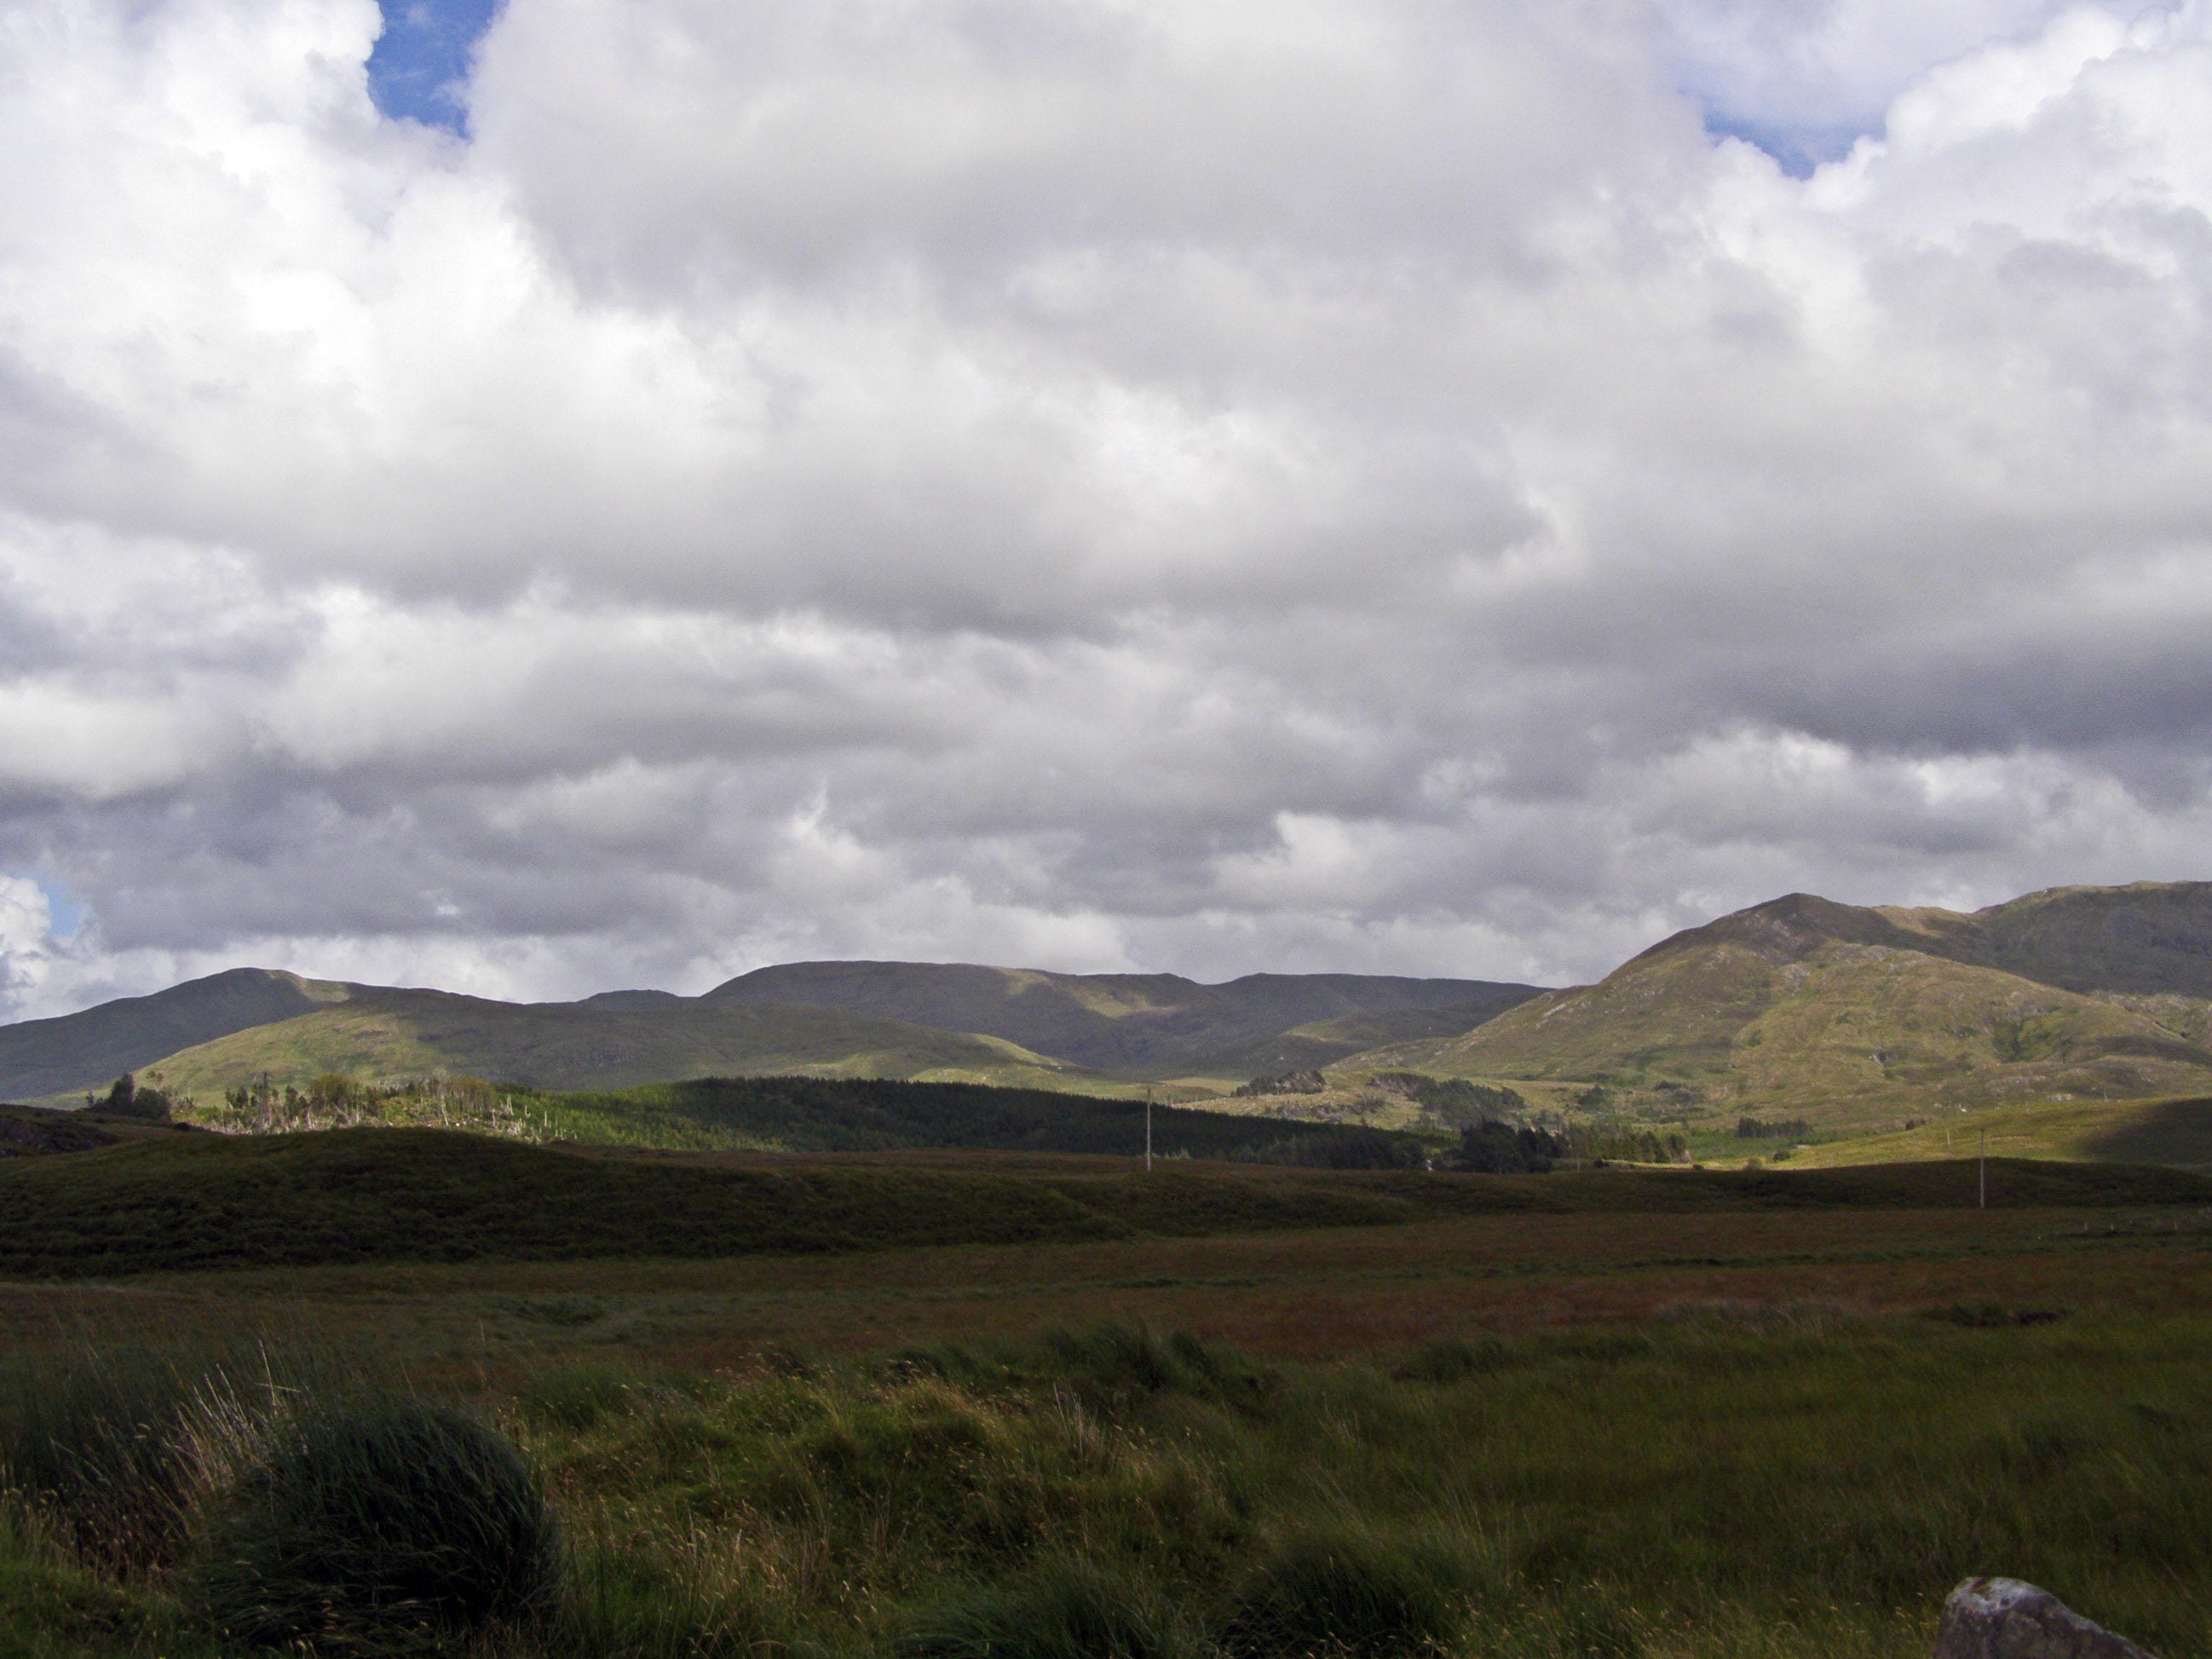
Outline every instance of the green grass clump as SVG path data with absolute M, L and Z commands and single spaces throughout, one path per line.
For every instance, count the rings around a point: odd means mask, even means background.
M 1468 1621 L 1469 1573 L 1432 1542 L 1408 1542 L 1349 1530 L 1291 1538 L 1267 1553 L 1237 1585 L 1222 1632 L 1221 1646 L 1234 1659 L 1398 1659 L 1449 1650 Z
M 517 1620 L 548 1606 L 560 1584 L 560 1537 L 535 1472 L 521 1451 L 474 1413 L 440 1401 L 393 1395 L 311 1411 L 274 1437 L 261 1463 L 226 1495 L 193 1573 L 195 1597 L 210 1621 L 231 1638 L 253 1645 L 325 1644 L 375 1651 Z
M 1200 1651 L 1188 1627 L 1155 1586 L 1081 1559 L 1048 1561 L 1022 1577 L 948 1599 L 927 1609 L 896 1643 L 897 1659 L 1185 1659 Z
M 620 1540 L 599 1538 L 578 1552 L 560 1601 L 518 1647 L 516 1659 L 751 1659 L 773 1648 L 788 1645 L 787 1635 L 763 1601 L 743 1562 L 696 1531 L 682 1534 L 632 1524 Z

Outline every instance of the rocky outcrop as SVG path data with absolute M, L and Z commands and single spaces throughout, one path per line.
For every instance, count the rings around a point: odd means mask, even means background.
M 2073 1612 L 2047 1591 L 2021 1581 L 2000 1577 L 1978 1577 L 1963 1581 L 1948 1597 L 1934 1650 L 1934 1659 L 2153 1659 L 2142 1648 Z

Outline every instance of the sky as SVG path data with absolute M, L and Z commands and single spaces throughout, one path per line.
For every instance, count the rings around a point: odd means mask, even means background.
M 2212 877 L 2212 5 L 1954 0 L 0 0 L 0 1018 L 43 1017 L 240 963 L 538 1000 L 642 984 L 692 993 L 769 961 L 860 956 L 1193 975 L 1328 970 L 1586 981 L 1673 930 L 1782 893 L 1972 908 L 2052 884 Z

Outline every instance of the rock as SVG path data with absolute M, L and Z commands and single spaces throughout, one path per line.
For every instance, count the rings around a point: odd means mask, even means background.
M 2153 1659 L 2142 1648 L 2079 1615 L 2046 1591 L 2021 1581 L 2000 1577 L 1978 1577 L 1964 1580 L 1948 1597 L 1934 1650 L 1934 1659 Z

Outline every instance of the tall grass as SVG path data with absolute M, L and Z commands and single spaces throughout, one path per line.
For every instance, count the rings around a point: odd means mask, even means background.
M 193 1593 L 212 1624 L 227 1635 L 258 1646 L 311 1643 L 380 1653 L 526 1618 L 549 1607 L 559 1584 L 562 1559 L 556 1528 L 529 1460 L 477 1414 L 452 1404 L 398 1394 L 308 1407 L 271 1432 L 253 1466 L 215 1502 L 213 1520 L 192 1566 Z
M 2027 1577 L 2158 1653 L 2212 1649 L 2212 1321 L 2075 1315 L 2040 1322 L 1856 1317 L 1826 1308 L 1795 1318 L 1714 1304 L 1651 1326 L 1454 1342 L 1373 1364 L 1268 1365 L 1192 1337 L 1113 1326 L 993 1346 L 943 1346 L 858 1362 L 784 1360 L 723 1376 L 645 1374 L 606 1363 L 544 1369 L 482 1401 L 530 1463 L 485 1450 L 491 1487 L 526 1495 L 532 1465 L 568 1540 L 565 1587 L 468 1604 L 508 1617 L 500 1654 L 577 1659 L 894 1655 L 908 1659 L 1919 1659 L 1945 1592 L 1969 1573 Z M 151 1620 L 166 1586 L 222 1557 L 228 1518 L 260 1504 L 264 1537 L 311 1534 L 270 1498 L 264 1473 L 196 1498 L 161 1568 L 40 1579 L 54 1607 L 95 1585 Z M 412 1609 L 377 1640 L 439 1639 L 438 1595 L 416 1587 L 368 1599 Z M 173 1623 L 158 1644 L 109 1607 L 109 1643 L 54 1646 L 55 1654 L 182 1652 Z M 378 1572 L 435 1528 L 378 1522 Z M 283 1468 L 306 1414 L 263 1440 L 258 1470 Z M 296 1620 L 288 1627 L 324 1643 L 368 1638 Z M 330 1455 L 341 1469 L 358 1462 L 359 1422 Z
M 108 1573 L 131 1577 L 167 1564 L 183 1545 L 201 1507 L 255 1457 L 265 1428 L 283 1414 L 292 1390 L 265 1350 L 252 1347 L 179 1351 L 125 1344 L 72 1346 L 34 1362 L 18 1357 L 0 1368 L 0 1486 L 25 1515 L 78 1559 Z
M 1198 1659 L 1205 1651 L 1194 1629 L 1155 1586 L 1087 1560 L 1065 1559 L 1048 1563 L 1010 1583 L 988 1586 L 955 1595 L 927 1608 L 896 1643 L 897 1659 Z
M 1449 1650 L 1468 1621 L 1474 1575 L 1442 1540 L 1392 1540 L 1364 1530 L 1341 1530 L 1335 1533 L 1293 1536 L 1265 1553 L 1236 1587 L 1221 1632 L 1222 1649 L 1240 1659 L 1273 1659 L 1284 1655 L 1339 1656 L 1342 1659 L 1402 1659 Z
M 1958 1325 L 1943 1320 L 1741 1317 L 1717 1307 L 1654 1328 L 1446 1345 L 1388 1366 L 1266 1367 L 1200 1343 L 1125 1328 L 1048 1336 L 1024 1345 L 911 1351 L 866 1367 L 744 1376 L 685 1398 L 636 1389 L 582 1430 L 546 1425 L 536 1439 L 568 1501 L 699 1526 L 741 1544 L 758 1590 L 787 1625 L 849 1644 L 1005 1650 L 1026 1607 L 1054 1629 L 1076 1626 L 1061 1563 L 1079 1559 L 1196 1616 L 1202 1640 L 1256 1654 L 1911 1653 L 1923 1651 L 1943 1595 L 1963 1576 L 2001 1571 L 2036 1579 L 2159 1652 L 2203 1650 L 2212 1631 L 2212 1327 L 2195 1319 Z

